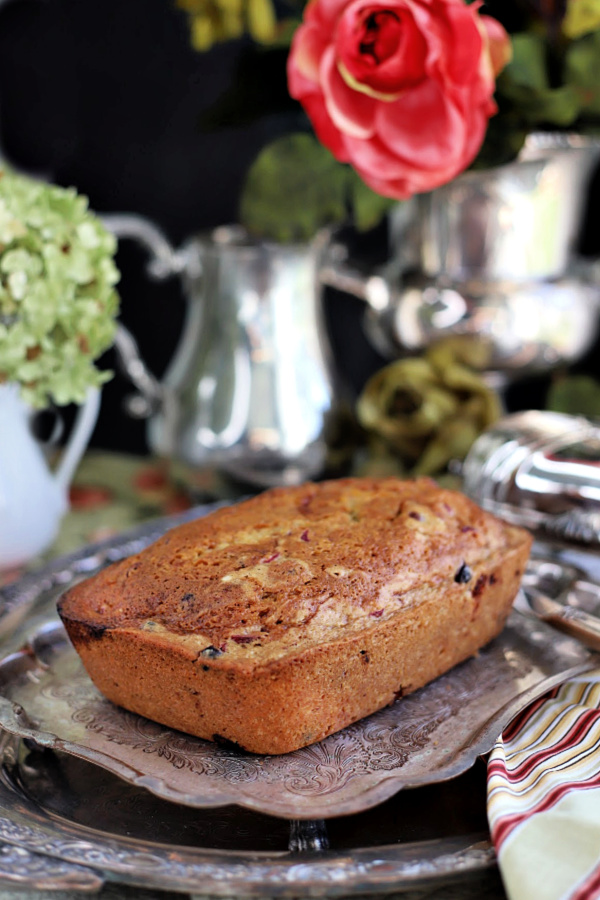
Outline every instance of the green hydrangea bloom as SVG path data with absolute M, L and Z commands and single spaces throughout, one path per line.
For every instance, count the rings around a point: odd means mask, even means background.
M 21 385 L 23 399 L 35 407 L 45 407 L 51 400 L 59 405 L 84 402 L 87 388 L 105 383 L 111 373 L 98 370 L 94 362 L 113 342 L 119 303 L 115 287 L 120 277 L 113 260 L 116 249 L 115 238 L 89 210 L 87 199 L 76 192 L 19 175 L 4 167 L 0 167 L 0 382 L 15 382 Z

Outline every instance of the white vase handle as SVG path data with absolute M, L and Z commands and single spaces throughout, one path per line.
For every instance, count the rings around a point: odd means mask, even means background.
M 100 390 L 96 388 L 88 388 L 86 399 L 78 410 L 72 430 L 63 452 L 54 476 L 57 483 L 66 494 L 78 464 L 88 444 L 99 414 L 100 404 Z

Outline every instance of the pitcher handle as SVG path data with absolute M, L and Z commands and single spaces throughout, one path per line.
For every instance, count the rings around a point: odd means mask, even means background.
M 55 480 L 65 494 L 69 487 L 78 464 L 89 442 L 98 417 L 100 406 L 100 390 L 96 388 L 88 388 L 85 401 L 80 407 L 76 416 L 74 424 L 55 473 Z
M 163 280 L 175 274 L 179 274 L 186 269 L 188 262 L 188 255 L 185 250 L 176 250 L 171 244 L 161 229 L 143 216 L 127 213 L 113 213 L 100 216 L 104 226 L 118 238 L 129 238 L 138 242 L 150 253 L 151 257 L 147 270 L 150 276 L 157 280 Z
M 129 213 L 110 213 L 101 217 L 105 227 L 119 239 L 131 239 L 141 244 L 151 256 L 146 270 L 153 280 L 163 280 L 173 275 L 182 273 L 197 274 L 198 265 L 193 265 L 191 243 L 186 244 L 179 250 L 173 247 L 161 229 L 143 216 Z M 147 418 L 161 406 L 164 392 L 161 384 L 145 364 L 133 335 L 123 324 L 119 323 L 115 338 L 114 347 L 119 367 L 137 389 L 139 393 L 125 399 L 124 404 L 129 415 L 137 419 Z
M 139 393 L 126 398 L 124 402 L 126 411 L 134 419 L 146 419 L 160 408 L 164 400 L 164 390 L 162 385 L 149 369 L 141 356 L 137 343 L 130 331 L 120 322 L 115 335 L 114 347 L 119 367 L 123 373 L 128 378 Z

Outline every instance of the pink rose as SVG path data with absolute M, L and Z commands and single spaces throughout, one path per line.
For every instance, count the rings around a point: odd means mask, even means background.
M 497 111 L 493 98 L 496 76 L 510 58 L 510 39 L 498 21 L 478 13 L 478 3 L 467 6 L 462 0 L 311 0 L 293 41 L 288 63 L 288 82 L 291 95 L 302 103 L 319 138 L 340 161 L 350 163 L 374 192 L 401 200 L 450 181 L 473 161 L 483 141 L 489 117 Z

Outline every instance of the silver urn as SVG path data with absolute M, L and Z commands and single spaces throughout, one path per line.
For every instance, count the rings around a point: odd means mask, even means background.
M 596 338 L 600 297 L 600 269 L 596 261 L 578 258 L 576 250 L 590 179 L 600 151 L 600 142 L 573 134 L 530 134 L 516 162 L 492 169 L 468 171 L 447 185 L 399 207 L 392 217 L 393 260 L 387 270 L 388 280 L 397 287 L 386 302 L 370 306 L 365 325 L 374 345 L 388 357 L 421 350 L 447 335 L 473 335 L 489 345 L 489 369 L 498 372 L 504 380 L 545 371 L 580 358 Z

